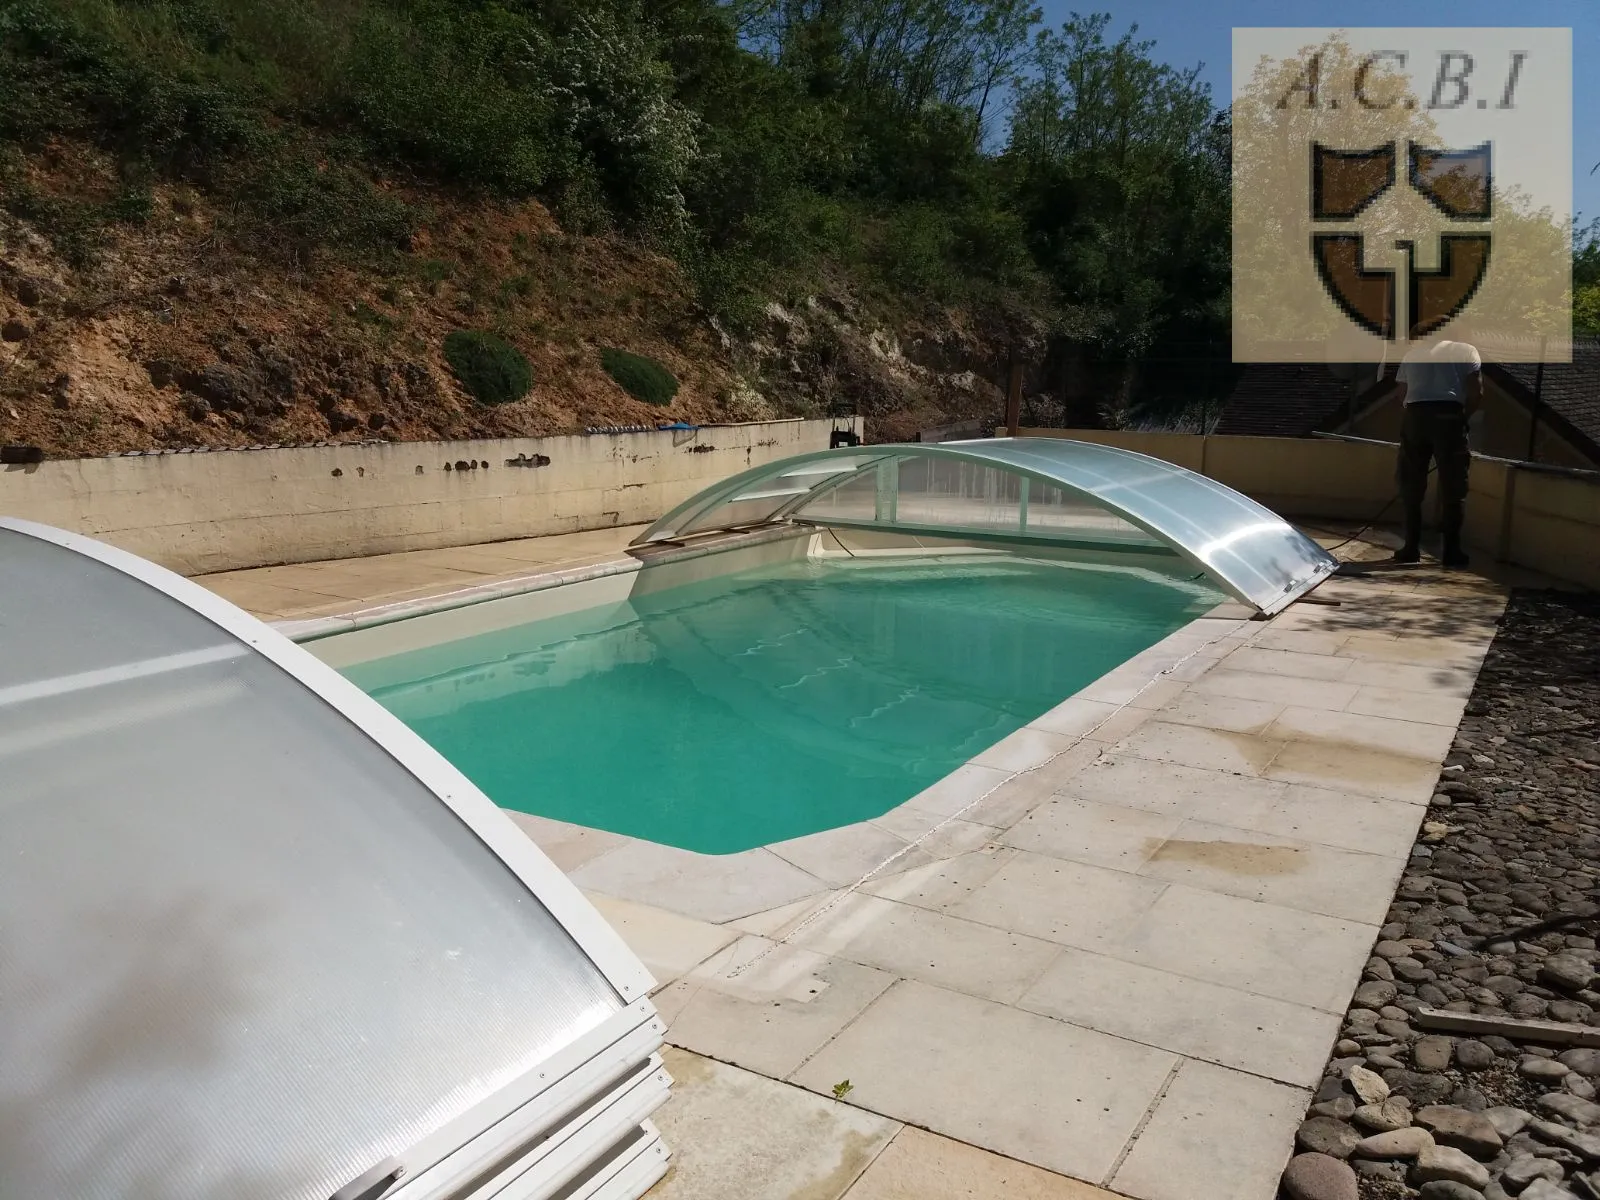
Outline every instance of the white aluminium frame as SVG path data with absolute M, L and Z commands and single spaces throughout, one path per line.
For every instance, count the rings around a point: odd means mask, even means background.
M 447 1181 L 467 1177 L 483 1163 L 523 1141 L 581 1094 L 573 1085 L 581 1082 L 591 1090 L 631 1063 L 640 1062 L 661 1046 L 664 1027 L 648 997 L 656 982 L 645 967 L 581 892 L 492 801 L 416 733 L 333 669 L 271 627 L 203 587 L 159 565 L 86 536 L 19 519 L 0 517 L 0 527 L 90 558 L 152 588 L 197 613 L 286 672 L 377 745 L 439 799 L 505 864 L 596 966 L 623 1002 L 621 1010 L 538 1066 L 398 1154 L 406 1172 L 384 1200 L 430 1196 Z
M 899 523 L 893 509 L 898 489 L 885 485 L 885 472 L 897 463 L 924 459 L 954 461 L 995 469 L 1018 477 L 1025 490 L 1030 480 L 1066 492 L 1135 526 L 1213 580 L 1223 591 L 1268 617 L 1283 609 L 1337 570 L 1337 560 L 1279 515 L 1207 476 L 1151 456 L 1103 444 L 1051 438 L 998 438 L 940 443 L 898 443 L 813 451 L 786 457 L 733 475 L 696 493 L 659 518 L 629 544 L 634 547 L 678 540 L 680 531 L 719 509 L 748 499 L 789 497 L 760 518 L 728 526 L 750 529 L 790 522 L 961 537 L 973 536 L 973 529 Z M 1252 523 L 1198 544 L 1160 516 L 1182 511 L 1168 503 L 1151 510 L 1128 505 L 1052 468 L 1044 447 L 1076 446 L 1106 461 L 1155 472 L 1164 480 L 1182 480 L 1200 494 L 1225 494 L 1236 508 L 1254 514 Z M 1266 592 L 1215 560 L 1240 534 L 1278 533 L 1303 560 L 1302 569 L 1278 590 Z M 809 505 L 869 471 L 880 472 L 873 520 L 832 520 L 824 513 L 808 519 Z M 987 539 L 1071 543 L 1058 534 L 1027 536 L 1027 491 L 1018 506 L 1022 519 L 1014 530 L 988 529 L 980 531 Z M 796 478 L 816 479 L 805 486 L 777 487 L 780 481 Z M 687 538 L 712 531 L 706 528 L 682 533 Z M 1128 487 L 1118 483 L 1110 492 Z

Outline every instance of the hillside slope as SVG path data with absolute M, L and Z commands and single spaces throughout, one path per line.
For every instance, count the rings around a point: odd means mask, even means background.
M 191 188 L 155 185 L 143 220 L 105 227 L 90 265 L 76 268 L 35 222 L 0 213 L 0 442 L 37 445 L 54 458 L 188 445 L 214 447 L 379 437 L 406 440 L 551 434 L 609 425 L 728 421 L 825 414 L 834 406 L 866 412 L 879 437 L 909 437 L 921 426 L 995 413 L 1000 397 L 992 381 L 971 375 L 971 364 L 992 371 L 995 349 L 960 331 L 956 316 L 900 330 L 882 330 L 856 313 L 845 291 L 791 313 L 774 304 L 750 337 L 732 339 L 701 311 L 677 264 L 621 235 L 569 235 L 538 201 L 496 202 L 413 189 L 403 198 L 429 214 L 404 249 L 378 265 L 316 254 L 303 266 L 257 250 L 226 231 L 213 201 Z M 446 363 L 441 350 L 446 333 L 465 328 L 494 330 L 518 348 L 532 364 L 534 388 L 520 401 L 492 407 L 474 403 Z M 82 204 L 115 189 L 114 165 L 89 147 L 58 141 L 24 162 L 30 192 Z M 670 405 L 656 408 L 628 396 L 600 366 L 603 347 L 623 348 L 661 361 L 681 384 Z M 900 355 L 899 341 L 937 347 L 937 371 Z

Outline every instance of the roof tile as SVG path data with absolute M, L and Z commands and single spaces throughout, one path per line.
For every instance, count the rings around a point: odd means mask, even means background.
M 1351 396 L 1351 384 L 1336 377 L 1324 364 L 1286 364 L 1254 363 L 1245 365 L 1215 427 L 1214 433 L 1288 437 L 1306 436 L 1332 419 Z

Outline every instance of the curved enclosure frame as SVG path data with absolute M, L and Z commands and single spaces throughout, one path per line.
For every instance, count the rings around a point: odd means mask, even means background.
M 638 545 L 785 521 L 1024 544 L 1045 544 L 1090 550 L 1177 554 L 1195 565 L 1228 594 L 1268 615 L 1280 610 L 1337 569 L 1336 560 L 1277 514 L 1215 480 L 1158 459 L 1113 447 L 1057 438 L 1016 438 L 930 444 L 898 444 L 813 452 L 748 470 L 699 493 L 661 518 L 632 543 Z
M 136 1192 L 182 1200 L 433 1200 L 443 1196 L 637 1198 L 665 1171 L 665 1152 L 647 1116 L 668 1094 L 649 973 L 575 886 L 480 791 L 401 722 L 302 648 L 207 590 L 134 556 L 68 532 L 0 518 L 0 911 L 7 919 L 0 965 L 0 1108 L 13 1115 L 0 1161 L 0 1195 L 111 1198 Z

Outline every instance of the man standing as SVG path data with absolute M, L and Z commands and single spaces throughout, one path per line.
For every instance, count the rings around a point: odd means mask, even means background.
M 1468 420 L 1481 402 L 1483 389 L 1480 354 L 1467 342 L 1441 340 L 1411 348 L 1397 371 L 1398 395 L 1403 406 L 1398 469 L 1404 520 L 1404 545 L 1394 556 L 1395 562 L 1419 562 L 1423 503 L 1427 488 L 1430 458 L 1437 466 L 1442 507 L 1442 563 L 1448 567 L 1465 567 L 1469 561 L 1460 544 L 1469 471 Z

